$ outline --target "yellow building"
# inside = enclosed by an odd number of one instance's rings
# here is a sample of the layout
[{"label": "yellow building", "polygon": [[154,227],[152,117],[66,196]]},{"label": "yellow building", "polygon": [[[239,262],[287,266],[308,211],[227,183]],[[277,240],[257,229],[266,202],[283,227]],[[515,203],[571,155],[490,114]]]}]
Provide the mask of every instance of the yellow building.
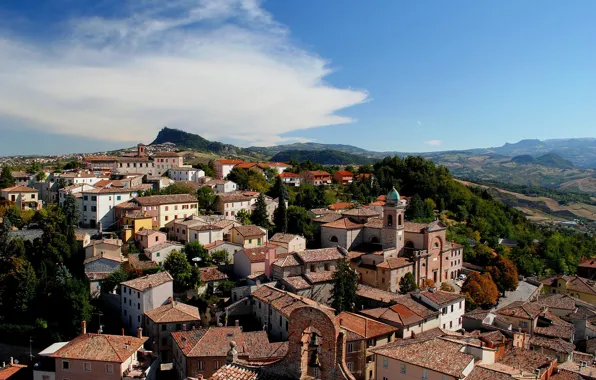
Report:
[{"label": "yellow building", "polygon": [[126,244],[133,240],[136,233],[143,229],[151,230],[153,227],[153,218],[145,212],[139,211],[131,211],[133,212],[128,212],[123,216],[119,222],[123,227],[123,240]]},{"label": "yellow building", "polygon": [[170,221],[181,218],[186,218],[194,215],[198,215],[198,201],[195,196],[188,194],[174,194],[170,195],[157,195],[142,197],[137,197],[131,201],[140,206],[142,211],[147,213],[152,219],[153,226],[157,228],[163,228]]},{"label": "yellow building", "polygon": [[248,225],[244,226],[239,226],[235,227],[230,230],[231,234],[231,242],[241,245],[245,248],[256,248],[266,244],[267,242],[267,234],[264,229],[254,225]]},{"label": "yellow building", "polygon": [[541,280],[543,287],[543,292],[549,294],[565,294],[579,299],[596,306],[596,281],[591,280],[577,276],[560,275],[560,276],[551,277]]}]

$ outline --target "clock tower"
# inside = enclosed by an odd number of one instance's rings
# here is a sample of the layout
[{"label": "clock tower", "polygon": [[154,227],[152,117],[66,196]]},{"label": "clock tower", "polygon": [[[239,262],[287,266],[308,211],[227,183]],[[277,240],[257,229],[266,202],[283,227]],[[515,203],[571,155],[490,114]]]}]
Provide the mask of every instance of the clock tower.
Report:
[{"label": "clock tower", "polygon": [[401,201],[400,196],[394,186],[391,191],[387,195],[386,203],[383,207],[383,217],[384,219],[382,235],[382,243],[383,249],[396,248],[398,257],[402,254],[405,236],[404,237],[405,216],[404,216],[406,204],[405,201]]}]

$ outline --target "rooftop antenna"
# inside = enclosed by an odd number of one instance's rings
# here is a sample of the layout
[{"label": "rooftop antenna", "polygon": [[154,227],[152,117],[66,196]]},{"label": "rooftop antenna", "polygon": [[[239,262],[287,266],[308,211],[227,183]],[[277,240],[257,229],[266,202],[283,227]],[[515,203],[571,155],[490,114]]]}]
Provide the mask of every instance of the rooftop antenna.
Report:
[{"label": "rooftop antenna", "polygon": [[33,362],[32,345],[32,340],[33,342],[31,335],[29,338],[29,350],[30,362]]}]

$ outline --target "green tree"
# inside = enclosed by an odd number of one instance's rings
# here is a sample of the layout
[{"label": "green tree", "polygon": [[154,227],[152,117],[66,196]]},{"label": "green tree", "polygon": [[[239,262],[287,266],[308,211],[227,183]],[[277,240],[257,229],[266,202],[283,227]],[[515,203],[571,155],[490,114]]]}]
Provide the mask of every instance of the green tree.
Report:
[{"label": "green tree", "polygon": [[2,302],[2,306],[6,311],[15,315],[26,312],[30,303],[34,299],[37,282],[36,274],[30,262],[25,257],[13,257],[10,270],[0,285],[3,289]]},{"label": "green tree", "polygon": [[0,174],[0,189],[8,188],[14,186],[16,182],[15,181],[14,177],[12,175],[10,167],[4,165]]},{"label": "green tree", "polygon": [[337,261],[337,268],[333,275],[333,280],[334,284],[332,296],[332,302],[331,306],[335,309],[338,314],[344,311],[354,311],[357,299],[357,275],[354,270],[351,269],[347,260],[342,259]]},{"label": "green tree", "polygon": [[406,294],[416,290],[418,288],[416,282],[414,275],[410,272],[408,272],[400,279],[399,284],[399,292],[402,294]]},{"label": "green tree", "polygon": [[173,283],[174,292],[180,293],[190,289],[194,289],[198,285],[200,278],[197,278],[196,273],[188,261],[187,257],[184,253],[176,251],[172,251],[164,263],[164,269],[170,273],[174,279],[174,285]]},{"label": "green tree", "polygon": [[212,188],[207,186],[203,186],[197,191],[197,195],[199,206],[199,208],[204,210],[208,213],[215,211],[216,200],[217,196]]},{"label": "green tree", "polygon": [[185,244],[184,251],[188,262],[196,262],[192,259],[199,258],[198,266],[204,267],[213,265],[212,258],[204,247],[198,240],[193,242],[189,242]]},{"label": "green tree", "polygon": [[229,180],[235,182],[239,190],[249,190],[249,174],[247,170],[242,169],[235,167],[229,173],[226,178]]},{"label": "green tree", "polygon": [[213,263],[219,265],[223,264],[226,265],[231,263],[231,260],[227,251],[222,249],[223,250],[216,250],[211,253],[211,258]]},{"label": "green tree", "polygon": [[441,285],[440,290],[453,293],[455,290],[454,286],[447,282],[442,282]]},{"label": "green tree", "polygon": [[119,284],[128,280],[128,275],[121,267],[116,270],[108,275],[108,277],[102,281],[101,287],[101,291],[107,293],[112,293],[115,288],[118,295],[121,291]]},{"label": "green tree", "polygon": [[304,236],[306,240],[311,241],[315,240],[315,237],[318,229],[315,223],[313,222],[309,213],[305,208],[297,206],[289,206],[287,211],[287,215],[288,225],[287,232],[293,234]]},{"label": "green tree", "polygon": [[70,226],[74,225],[78,225],[80,219],[79,214],[78,204],[76,198],[72,194],[68,194],[62,205],[62,210],[66,219],[66,223]]},{"label": "green tree", "polygon": [[286,200],[279,196],[278,201],[278,206],[274,213],[274,220],[275,228],[276,232],[286,233],[288,229],[288,215],[286,205]]},{"label": "green tree", "polygon": [[500,292],[504,295],[506,291],[513,291],[517,289],[518,285],[518,272],[514,263],[510,260],[501,255],[494,258],[489,266],[484,269],[490,274]]},{"label": "green tree", "polygon": [[249,212],[245,209],[242,209],[238,211],[236,215],[236,220],[243,225],[250,225],[251,223],[251,217]]},{"label": "green tree", "polygon": [[434,215],[434,209],[430,203],[427,203],[421,200],[423,199],[417,194],[415,194],[406,209],[405,215],[407,220],[418,221],[426,221],[431,220]]},{"label": "green tree", "polygon": [[254,205],[254,209],[250,217],[252,224],[268,229],[271,225],[269,221],[265,199],[263,193],[260,193]]}]

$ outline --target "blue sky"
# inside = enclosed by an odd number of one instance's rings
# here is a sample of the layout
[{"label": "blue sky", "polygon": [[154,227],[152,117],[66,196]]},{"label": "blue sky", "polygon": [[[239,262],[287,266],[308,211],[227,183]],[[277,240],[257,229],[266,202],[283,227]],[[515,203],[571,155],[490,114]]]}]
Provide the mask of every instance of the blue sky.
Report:
[{"label": "blue sky", "polygon": [[595,137],[596,105],[596,27],[593,21],[596,2],[514,1],[484,2],[317,0],[182,0],[158,1],[6,0],[0,4],[0,18],[10,21],[0,29],[0,155],[99,150],[150,142],[164,124],[215,139],[247,146],[303,141],[350,144],[373,150],[414,152],[497,146],[527,138]]}]

